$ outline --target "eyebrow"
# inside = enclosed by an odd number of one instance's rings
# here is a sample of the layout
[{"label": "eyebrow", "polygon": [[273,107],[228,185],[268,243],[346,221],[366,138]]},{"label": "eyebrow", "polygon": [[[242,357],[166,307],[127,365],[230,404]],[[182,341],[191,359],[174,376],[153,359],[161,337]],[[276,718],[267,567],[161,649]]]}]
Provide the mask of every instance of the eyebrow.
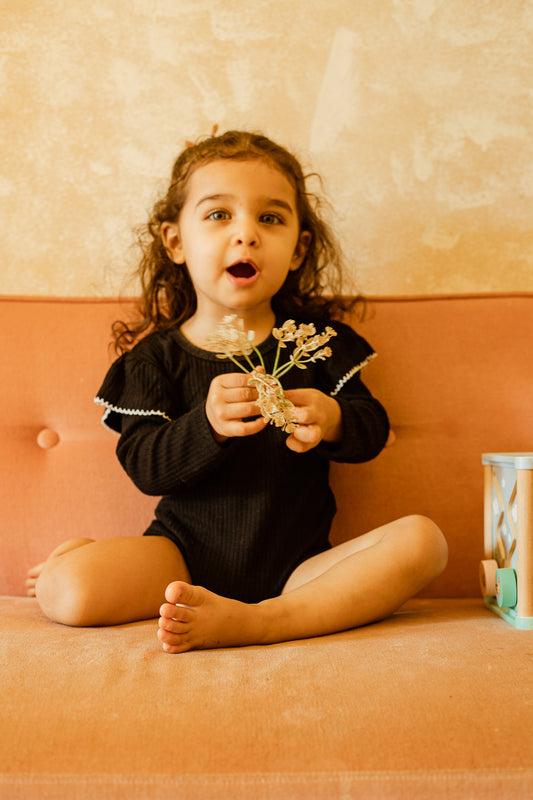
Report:
[{"label": "eyebrow", "polygon": [[[281,199],[275,198],[260,198],[260,201],[265,203],[266,206],[274,207],[282,209],[291,214],[295,214],[293,207],[287,202]],[[197,202],[196,207],[197,208],[206,202],[225,200],[234,200],[235,196],[228,194],[212,194],[203,197]]]}]

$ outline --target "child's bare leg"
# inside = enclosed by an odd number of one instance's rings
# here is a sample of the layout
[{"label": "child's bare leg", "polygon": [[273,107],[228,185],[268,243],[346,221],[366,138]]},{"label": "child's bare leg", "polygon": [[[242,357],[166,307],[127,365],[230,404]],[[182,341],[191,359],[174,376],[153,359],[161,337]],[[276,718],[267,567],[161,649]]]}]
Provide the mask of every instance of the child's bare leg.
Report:
[{"label": "child's bare leg", "polygon": [[179,550],[168,538],[156,536],[138,536],[97,540],[76,540],[79,544],[56,553],[46,561],[36,582],[36,597],[44,613],[54,621],[73,626],[111,625],[156,617],[167,585],[173,579],[189,581],[190,575]]},{"label": "child's bare leg", "polygon": [[414,516],[404,518],[314,557],[298,567],[290,578],[281,596],[250,605],[218,596],[202,588],[179,582],[170,584],[166,592],[167,603],[162,606],[158,635],[166,651],[176,653],[194,649],[251,644],[263,644],[317,636],[357,627],[387,617],[441,573],[447,562],[447,546],[440,530],[428,518]]},{"label": "child's bare leg", "polygon": [[88,538],[78,538],[76,539],[71,539],[61,544],[52,551],[46,560],[36,565],[28,570],[27,577],[25,582],[27,595],[31,597],[36,597],[36,583],[48,560],[52,559],[80,546],[93,542],[95,540]]}]

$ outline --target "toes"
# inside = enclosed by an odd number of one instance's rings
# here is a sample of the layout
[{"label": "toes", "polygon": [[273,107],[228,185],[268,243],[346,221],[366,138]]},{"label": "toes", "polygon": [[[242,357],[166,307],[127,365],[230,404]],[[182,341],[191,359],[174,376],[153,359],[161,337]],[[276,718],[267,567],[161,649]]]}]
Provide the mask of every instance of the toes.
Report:
[{"label": "toes", "polygon": [[164,651],[170,654],[177,654],[186,652],[190,650],[191,646],[186,644],[175,646],[170,644],[164,643],[163,648]]},{"label": "toes", "polygon": [[184,640],[183,635],[177,635],[159,627],[157,635],[162,644],[163,650],[170,653],[177,653],[184,652],[191,649],[191,644]]},{"label": "toes", "polygon": [[39,577],[42,571],[44,566],[44,562],[33,567],[28,570],[25,582],[26,595],[30,597],[36,597],[36,584]]},{"label": "toes", "polygon": [[182,581],[176,581],[169,584],[165,592],[165,597],[168,603],[175,604],[181,604],[187,606],[194,606],[198,605],[199,599],[197,588],[189,584]]},{"label": "toes", "polygon": [[166,603],[161,606],[160,611],[160,616],[166,620],[175,620],[181,622],[190,622],[192,619],[192,611],[194,611],[194,607],[177,604],[170,604]]},{"label": "toes", "polygon": [[171,619],[162,616],[159,620],[158,625],[159,629],[174,634],[180,635],[188,631],[190,627],[187,621],[182,621]]}]

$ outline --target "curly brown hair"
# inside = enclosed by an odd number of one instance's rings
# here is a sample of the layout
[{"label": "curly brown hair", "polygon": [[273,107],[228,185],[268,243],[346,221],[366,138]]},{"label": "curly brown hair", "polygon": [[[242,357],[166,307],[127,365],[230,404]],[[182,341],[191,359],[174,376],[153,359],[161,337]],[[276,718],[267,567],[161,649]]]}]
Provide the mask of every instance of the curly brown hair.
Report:
[{"label": "curly brown hair", "polygon": [[137,270],[142,292],[136,307],[136,317],[133,322],[117,321],[113,326],[115,350],[120,353],[130,349],[137,339],[147,332],[180,326],[196,312],[196,295],[186,265],[176,266],[167,253],[161,237],[161,227],[164,222],[176,222],[186,199],[188,179],[197,168],[218,159],[248,160],[259,159],[266,161],[285,175],[294,187],[301,231],[309,232],[311,237],[305,258],[297,270],[289,272],[284,284],[272,300],[273,311],[282,315],[303,317],[307,315],[318,320],[338,318],[355,304],[356,299],[342,296],[342,280],[341,251],[328,225],[320,216],[320,199],[306,190],[306,178],[297,159],[285,149],[261,134],[230,130],[220,135],[213,135],[188,146],[178,157],[173,166],[170,185],[165,196],[156,203],[148,223],[138,231],[138,242],[142,255]]}]

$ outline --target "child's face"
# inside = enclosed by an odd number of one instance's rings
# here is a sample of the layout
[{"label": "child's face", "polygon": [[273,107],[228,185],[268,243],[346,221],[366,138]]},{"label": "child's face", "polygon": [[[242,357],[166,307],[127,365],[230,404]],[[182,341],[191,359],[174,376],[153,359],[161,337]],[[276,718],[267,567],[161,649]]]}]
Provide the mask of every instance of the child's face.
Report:
[{"label": "child's face", "polygon": [[271,300],[283,284],[289,271],[297,269],[303,261],[310,234],[300,232],[294,187],[279,170],[260,160],[237,161],[217,160],[196,169],[189,179],[185,202],[177,223],[166,223],[161,230],[163,241],[173,261],[186,264],[197,295],[198,305],[197,314],[206,315],[217,321],[226,313],[252,314],[271,313]]}]

